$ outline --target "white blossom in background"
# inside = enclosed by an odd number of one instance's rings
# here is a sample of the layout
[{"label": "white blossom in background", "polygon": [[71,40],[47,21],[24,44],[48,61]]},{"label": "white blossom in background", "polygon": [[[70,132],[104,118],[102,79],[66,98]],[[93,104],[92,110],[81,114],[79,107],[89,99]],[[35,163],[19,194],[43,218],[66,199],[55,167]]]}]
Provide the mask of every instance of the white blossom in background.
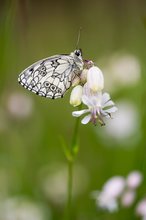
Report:
[{"label": "white blossom in background", "polygon": [[[114,212],[118,210],[119,208],[119,206],[127,207],[127,208],[131,206],[134,202],[136,198],[136,191],[137,187],[141,184],[142,178],[142,174],[138,171],[132,171],[126,178],[122,176],[115,176],[109,179],[103,186],[101,191],[93,191],[91,194],[92,198],[94,198],[96,202],[97,207],[103,210],[106,210],[110,212]],[[137,182],[136,187],[133,187],[133,185],[130,185],[129,182],[129,177],[132,179],[136,182],[135,183]],[[139,177],[137,175],[137,179],[139,178],[139,180],[135,181],[135,173],[139,173]]]},{"label": "white blossom in background", "polygon": [[119,198],[125,187],[125,181],[123,177],[119,176],[116,176],[110,179],[104,184],[102,189],[101,192],[95,191],[93,195],[92,193],[94,199],[96,199],[96,203],[98,207],[104,210],[106,210],[112,212],[117,211],[119,206],[118,203],[117,199]]},{"label": "white blossom in background", "polygon": [[[62,206],[66,202],[67,196],[67,184],[66,180],[68,176],[67,169],[65,165],[64,164],[60,164],[56,165],[53,164],[48,167],[46,167],[42,168],[39,173],[39,180],[41,189],[45,197],[50,201],[55,204]],[[75,165],[74,170],[73,187],[73,198],[74,198],[81,194],[87,189],[89,180],[88,178],[88,174],[84,167],[80,165]],[[82,181],[79,180],[82,179]]]},{"label": "white blossom in background", "polygon": [[13,93],[8,97],[7,104],[7,108],[9,113],[13,116],[17,118],[25,118],[31,115],[32,111],[33,105],[32,101],[30,97],[23,94],[17,93]]},{"label": "white blossom in background", "polygon": [[75,117],[79,117],[85,114],[87,115],[81,120],[81,124],[86,124],[90,122],[91,122],[95,125],[96,125],[98,121],[101,125],[105,125],[103,118],[111,118],[111,114],[117,111],[117,108],[114,103],[111,99],[109,94],[107,93],[103,93],[102,91],[104,87],[104,79],[102,71],[98,68],[99,67],[94,66],[92,61],[87,61],[87,66],[89,67],[88,69],[84,69],[81,75],[81,81],[83,85],[79,85],[75,87],[74,88],[71,93],[70,100],[70,105],[71,103],[74,107],[80,105],[82,101],[82,103],[87,106],[85,109],[78,111],[73,111],[72,115]]},{"label": "white blossom in background", "polygon": [[130,189],[135,189],[142,183],[143,177],[141,173],[142,172],[136,171],[134,171],[130,173],[127,177],[126,181],[127,187],[132,188]]},{"label": "white blossom in background", "polygon": [[101,209],[106,210],[110,212],[114,212],[118,210],[118,203],[116,199],[117,198],[112,197],[105,192],[103,191],[100,193],[99,193],[98,197],[96,199],[96,205]]},{"label": "white blossom in background", "polygon": [[135,55],[129,54],[124,54],[119,52],[119,53],[114,54],[108,58],[103,58],[103,60],[101,60],[101,63],[104,63],[102,68],[104,72],[106,79],[106,88],[111,91],[114,91],[127,86],[134,85],[139,82],[141,75],[141,67],[140,63],[138,59]]},{"label": "white blossom in background", "polygon": [[128,190],[124,192],[121,197],[121,205],[124,207],[130,207],[134,202],[136,198],[136,194],[135,190]]},{"label": "white blossom in background", "polygon": [[131,137],[132,135],[140,133],[139,132],[139,114],[135,105],[134,104],[127,101],[122,101],[118,103],[117,104],[119,110],[115,113],[114,117],[111,122],[110,120],[104,129],[104,134],[105,136],[105,131],[108,136],[113,138],[119,141],[124,140],[127,138]]},{"label": "white blossom in background", "polygon": [[111,197],[115,197],[116,198],[120,196],[123,191],[125,187],[125,181],[124,177],[120,176],[115,176],[111,178],[104,184],[103,189],[103,191]]},{"label": "white blossom in background", "polygon": [[146,220],[146,198],[142,199],[137,205],[136,210],[136,214],[141,217],[142,217],[142,220]]},{"label": "white blossom in background", "polygon": [[[43,207],[42,209],[40,205],[41,204],[37,204],[25,198],[14,197],[12,198],[2,199],[4,200],[0,201],[0,220],[46,220],[46,219]],[[49,218],[47,218],[48,220],[52,218],[51,217],[49,213],[47,212]]]}]

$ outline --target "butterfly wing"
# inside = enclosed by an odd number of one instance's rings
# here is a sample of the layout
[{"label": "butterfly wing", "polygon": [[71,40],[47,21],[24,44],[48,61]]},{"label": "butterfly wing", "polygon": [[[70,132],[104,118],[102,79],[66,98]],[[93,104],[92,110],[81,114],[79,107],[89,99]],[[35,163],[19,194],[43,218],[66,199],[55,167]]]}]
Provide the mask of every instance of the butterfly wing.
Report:
[{"label": "butterfly wing", "polygon": [[27,89],[41,96],[54,99],[54,98],[58,98],[63,97],[63,96],[67,89],[69,89],[75,76],[80,72],[80,69],[74,59],[73,56],[69,55],[57,55],[39,61],[33,64],[22,72],[19,76],[18,80],[21,85],[23,86]]}]

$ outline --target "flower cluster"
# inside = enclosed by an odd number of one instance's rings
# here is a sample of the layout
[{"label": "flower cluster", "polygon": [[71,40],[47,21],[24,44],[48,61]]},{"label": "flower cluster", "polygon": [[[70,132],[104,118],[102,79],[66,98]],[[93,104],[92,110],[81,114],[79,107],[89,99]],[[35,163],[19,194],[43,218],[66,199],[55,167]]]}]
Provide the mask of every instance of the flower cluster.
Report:
[{"label": "flower cluster", "polygon": [[73,82],[73,86],[75,86],[72,91],[71,93],[70,100],[70,104],[74,106],[75,107],[81,105],[82,103],[87,106],[87,108],[82,110],[76,111],[75,111],[71,114],[75,117],[79,117],[83,115],[83,113],[87,115],[82,119],[81,123],[84,124],[88,124],[86,123],[91,122],[96,125],[97,121],[102,125],[106,125],[105,124],[102,117],[111,118],[111,113],[113,113],[118,110],[114,103],[110,98],[110,96],[108,93],[104,93],[102,92],[104,88],[104,79],[102,71],[96,66],[95,67],[92,61],[84,61],[85,65],[85,67],[81,74],[80,79],[79,78],[75,78]]},{"label": "flower cluster", "polygon": [[106,210],[112,212],[117,211],[119,207],[119,205],[123,207],[127,207],[131,206],[134,202],[136,198],[136,190],[139,186],[141,183],[143,178],[141,173],[138,171],[133,171],[125,178],[122,176],[115,176],[108,180],[104,185],[101,191],[94,191],[92,194],[96,201],[97,207],[103,210]]}]

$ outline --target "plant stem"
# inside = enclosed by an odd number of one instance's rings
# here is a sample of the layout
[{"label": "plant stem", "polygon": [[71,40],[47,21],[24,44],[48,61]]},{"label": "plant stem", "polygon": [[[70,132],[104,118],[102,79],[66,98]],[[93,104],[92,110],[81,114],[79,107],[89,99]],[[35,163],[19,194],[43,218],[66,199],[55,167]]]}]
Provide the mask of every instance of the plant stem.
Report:
[{"label": "plant stem", "polygon": [[79,146],[78,145],[78,138],[79,122],[79,118],[77,118],[76,121],[73,133],[72,142],[70,147],[70,151],[71,157],[72,158],[68,159],[68,183],[67,188],[68,186],[67,191],[67,220],[71,220],[72,212],[71,214],[72,206],[72,198],[73,182],[73,168],[75,157],[78,151]]}]

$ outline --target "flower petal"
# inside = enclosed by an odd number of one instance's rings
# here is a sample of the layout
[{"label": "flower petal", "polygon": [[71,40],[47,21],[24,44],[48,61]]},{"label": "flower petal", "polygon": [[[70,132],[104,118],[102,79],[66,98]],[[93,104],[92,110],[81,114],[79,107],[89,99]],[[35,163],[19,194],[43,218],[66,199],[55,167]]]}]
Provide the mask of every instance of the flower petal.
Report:
[{"label": "flower petal", "polygon": [[104,93],[102,96],[102,105],[103,105],[110,100],[110,96],[109,93]]},{"label": "flower petal", "polygon": [[117,111],[118,109],[118,108],[114,106],[110,108],[105,110],[105,112],[109,113],[113,113]]},{"label": "flower petal", "polygon": [[77,117],[79,117],[83,114],[89,112],[89,110],[87,109],[83,109],[85,110],[76,111],[72,112],[72,116]]},{"label": "flower petal", "polygon": [[83,124],[87,124],[91,119],[91,115],[90,114],[86,116],[82,119],[81,123]]},{"label": "flower petal", "polygon": [[119,110],[118,109],[116,106],[113,106],[113,107],[106,110],[106,112],[111,113],[113,113]]},{"label": "flower petal", "polygon": [[111,107],[115,105],[113,101],[111,100],[107,101],[104,105],[103,103],[103,107],[106,107],[111,106]]},{"label": "flower petal", "polygon": [[106,113],[106,111],[101,109],[101,115],[102,117],[111,118],[111,117],[107,111]]},{"label": "flower petal", "polygon": [[89,96],[85,95],[82,95],[82,101],[85,105],[90,106],[92,106],[92,101],[91,101]]}]

